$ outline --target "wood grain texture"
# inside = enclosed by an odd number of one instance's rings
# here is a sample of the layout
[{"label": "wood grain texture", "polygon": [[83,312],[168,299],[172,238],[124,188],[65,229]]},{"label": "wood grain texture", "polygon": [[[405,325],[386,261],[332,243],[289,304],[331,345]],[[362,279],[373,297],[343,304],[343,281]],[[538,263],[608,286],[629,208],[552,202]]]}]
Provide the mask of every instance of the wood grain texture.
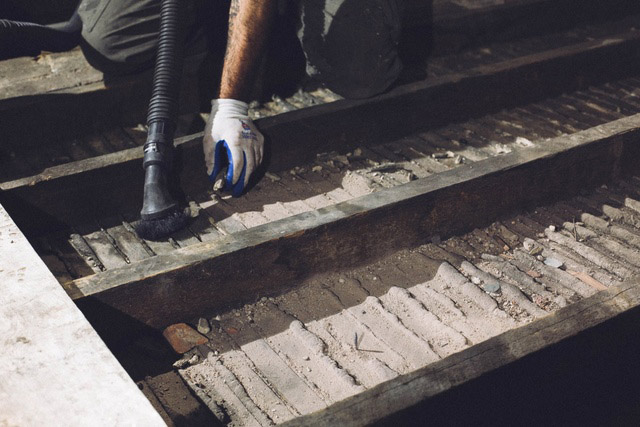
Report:
[{"label": "wood grain texture", "polygon": [[[311,274],[355,266],[399,249],[422,244],[434,235],[445,237],[481,226],[512,212],[570,195],[637,170],[640,157],[640,147],[636,142],[640,134],[640,114],[576,134],[551,140],[544,146],[525,149],[441,173],[400,186],[226,236],[214,242],[198,244],[140,262],[127,268],[111,270],[109,274],[99,274],[76,280],[72,297],[82,304],[84,300],[97,301],[143,324],[158,327],[202,312],[248,302],[260,296],[282,292]],[[370,234],[353,230],[376,230]]]},{"label": "wood grain texture", "polygon": [[[629,31],[614,38],[600,39],[474,69],[467,72],[399,87],[388,93],[368,100],[351,101],[344,100],[262,119],[257,122],[267,139],[266,167],[272,171],[280,171],[302,163],[313,161],[317,153],[335,150],[343,154],[359,146],[369,146],[396,139],[451,122],[485,115],[505,108],[528,103],[607,80],[620,78],[634,72],[636,62],[640,60],[640,31]],[[50,168],[38,175],[0,184],[0,200],[13,214],[18,224],[28,235],[74,223],[91,220],[95,217],[139,213],[142,189],[143,176],[141,147]],[[181,186],[191,194],[205,193],[209,184],[205,176],[201,150],[201,133],[175,141],[177,148],[176,160]]]}]

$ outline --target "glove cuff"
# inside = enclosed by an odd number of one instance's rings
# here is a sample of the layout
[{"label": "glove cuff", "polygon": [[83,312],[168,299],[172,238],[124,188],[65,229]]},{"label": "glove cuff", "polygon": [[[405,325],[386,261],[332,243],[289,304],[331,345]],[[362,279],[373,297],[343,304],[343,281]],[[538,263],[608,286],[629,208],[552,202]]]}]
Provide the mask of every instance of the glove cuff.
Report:
[{"label": "glove cuff", "polygon": [[212,112],[215,111],[217,116],[228,118],[235,118],[244,119],[248,118],[248,111],[249,107],[247,103],[239,100],[231,99],[213,99],[212,102]]}]

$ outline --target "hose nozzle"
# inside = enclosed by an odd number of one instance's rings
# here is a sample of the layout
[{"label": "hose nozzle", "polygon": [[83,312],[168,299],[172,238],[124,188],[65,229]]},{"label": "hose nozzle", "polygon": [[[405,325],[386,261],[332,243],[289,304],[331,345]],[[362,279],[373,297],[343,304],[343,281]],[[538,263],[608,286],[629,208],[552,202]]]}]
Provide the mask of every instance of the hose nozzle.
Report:
[{"label": "hose nozzle", "polygon": [[168,176],[172,167],[172,157],[173,143],[171,139],[173,132],[164,121],[155,122],[150,125],[147,140],[144,146],[144,153],[143,166],[145,170],[145,176],[143,202],[143,206],[141,212],[141,219],[146,220],[156,219],[166,215],[177,208],[177,203],[169,193]]}]

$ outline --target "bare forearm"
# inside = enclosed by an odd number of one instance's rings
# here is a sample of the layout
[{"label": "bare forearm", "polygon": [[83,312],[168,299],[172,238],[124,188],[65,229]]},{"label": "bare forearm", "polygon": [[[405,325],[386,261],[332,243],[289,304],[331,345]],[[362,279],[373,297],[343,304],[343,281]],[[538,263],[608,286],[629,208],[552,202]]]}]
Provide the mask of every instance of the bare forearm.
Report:
[{"label": "bare forearm", "polygon": [[229,22],[229,35],[223,69],[219,97],[248,101],[255,76],[270,27],[272,21],[277,9],[277,0],[231,0]]}]

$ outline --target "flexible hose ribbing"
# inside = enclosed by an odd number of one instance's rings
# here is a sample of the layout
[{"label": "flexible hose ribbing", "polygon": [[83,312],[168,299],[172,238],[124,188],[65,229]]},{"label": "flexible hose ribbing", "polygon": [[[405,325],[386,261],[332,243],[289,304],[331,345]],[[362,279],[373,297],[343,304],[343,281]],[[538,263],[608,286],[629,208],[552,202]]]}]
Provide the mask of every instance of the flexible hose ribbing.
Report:
[{"label": "flexible hose ribbing", "polygon": [[[182,8],[185,7],[184,0],[162,0],[161,6],[159,40],[154,72],[152,93],[147,117],[148,131],[147,140],[144,146],[144,153],[145,183],[141,216],[143,224],[155,221],[153,226],[140,228],[138,231],[149,236],[156,234],[149,231],[158,228],[159,221],[175,212],[177,205],[170,193],[168,186],[172,161],[173,137],[178,109],[179,89],[182,67]],[[183,222],[178,222],[171,220],[170,224],[183,226]]]},{"label": "flexible hose ribbing", "polygon": [[149,106],[147,122],[150,128],[154,122],[164,122],[173,129],[178,108],[178,95],[182,65],[182,56],[180,51],[181,33],[180,29],[181,21],[180,17],[182,6],[180,0],[163,0],[161,4],[161,19],[157,54],[154,74],[152,95]]}]

